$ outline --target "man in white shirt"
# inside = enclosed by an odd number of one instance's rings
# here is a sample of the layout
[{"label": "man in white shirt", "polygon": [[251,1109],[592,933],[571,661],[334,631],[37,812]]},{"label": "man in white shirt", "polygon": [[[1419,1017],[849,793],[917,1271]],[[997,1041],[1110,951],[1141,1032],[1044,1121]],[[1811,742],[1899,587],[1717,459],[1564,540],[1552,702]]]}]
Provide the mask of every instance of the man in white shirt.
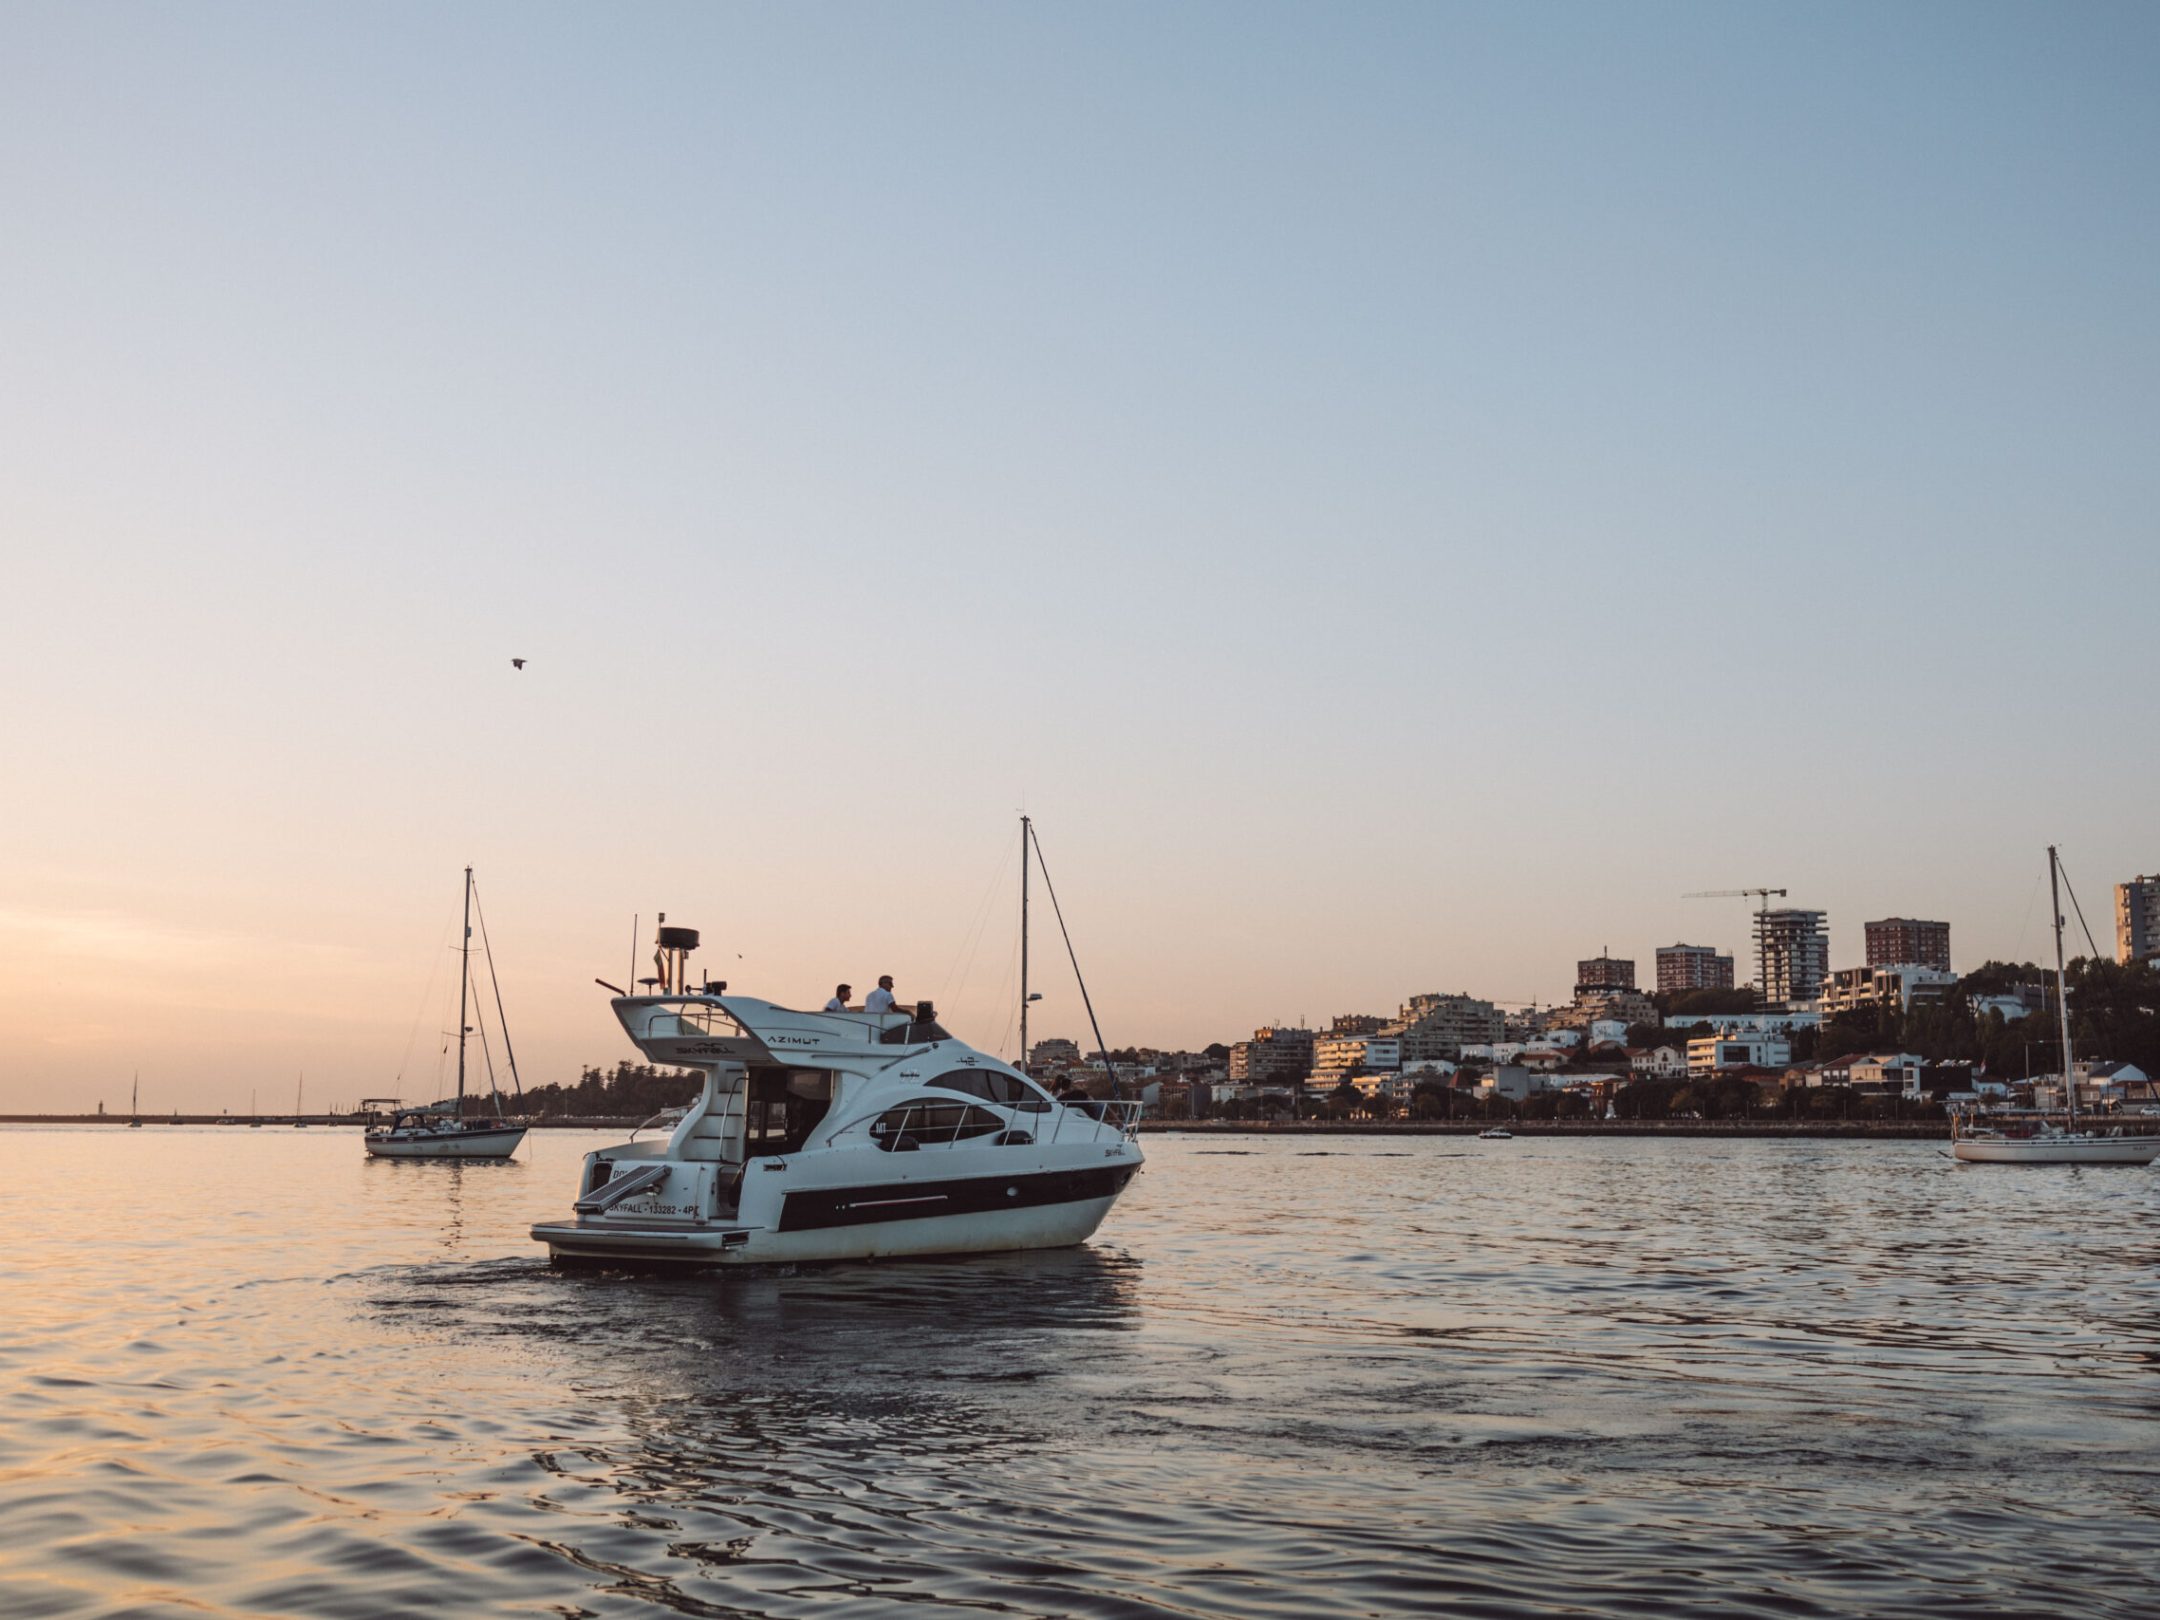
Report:
[{"label": "man in white shirt", "polygon": [[835,994],[826,1004],[824,1010],[831,1012],[847,1011],[852,986],[843,983],[837,986]]},{"label": "man in white shirt", "polygon": [[889,1013],[895,1010],[895,1000],[893,992],[893,975],[887,974],[880,976],[877,987],[865,998],[864,1011],[872,1013]]}]

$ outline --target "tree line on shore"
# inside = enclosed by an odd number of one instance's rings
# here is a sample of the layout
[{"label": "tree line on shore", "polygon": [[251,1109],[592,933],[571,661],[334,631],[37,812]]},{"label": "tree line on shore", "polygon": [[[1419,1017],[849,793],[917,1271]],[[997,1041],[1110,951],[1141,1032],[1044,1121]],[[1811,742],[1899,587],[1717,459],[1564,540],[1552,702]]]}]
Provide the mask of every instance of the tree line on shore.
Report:
[{"label": "tree line on shore", "polygon": [[527,1089],[524,1094],[525,1111],[530,1118],[621,1116],[648,1117],[664,1108],[685,1106],[697,1097],[702,1081],[696,1073],[623,1061],[610,1070],[587,1066],[573,1086],[556,1083]]}]

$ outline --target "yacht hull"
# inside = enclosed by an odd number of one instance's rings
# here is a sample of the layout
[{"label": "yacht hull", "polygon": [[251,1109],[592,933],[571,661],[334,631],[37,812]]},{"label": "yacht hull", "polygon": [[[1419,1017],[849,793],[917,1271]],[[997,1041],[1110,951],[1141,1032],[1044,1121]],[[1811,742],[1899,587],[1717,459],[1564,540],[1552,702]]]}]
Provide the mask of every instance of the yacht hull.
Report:
[{"label": "yacht hull", "polygon": [[569,1263],[710,1266],[845,1262],[884,1258],[946,1256],[1074,1246],[1092,1237],[1141,1163],[1136,1148],[1113,1162],[1083,1169],[1047,1169],[851,1186],[792,1188],[779,1199],[776,1218],[761,1226],[727,1218],[657,1220],[608,1214],[537,1224],[530,1235],[548,1246],[552,1260]]},{"label": "yacht hull", "polygon": [[888,1258],[950,1256],[1077,1246],[1094,1234],[1116,1200],[1113,1195],[1030,1209],[936,1216],[791,1232],[735,1227],[720,1221],[696,1230],[602,1224],[543,1223],[532,1227],[532,1238],[547,1244],[553,1261],[564,1264],[723,1266],[848,1262]]},{"label": "yacht hull", "polygon": [[2148,1165],[2160,1158],[2160,1137],[2086,1138],[2043,1137],[2023,1138],[1980,1138],[1961,1138],[1952,1144],[1955,1159],[1976,1163],[2039,1164]]},{"label": "yacht hull", "polygon": [[525,1126],[501,1131],[459,1133],[455,1135],[367,1138],[366,1151],[372,1157],[408,1159],[499,1160],[512,1156],[527,1134]]}]

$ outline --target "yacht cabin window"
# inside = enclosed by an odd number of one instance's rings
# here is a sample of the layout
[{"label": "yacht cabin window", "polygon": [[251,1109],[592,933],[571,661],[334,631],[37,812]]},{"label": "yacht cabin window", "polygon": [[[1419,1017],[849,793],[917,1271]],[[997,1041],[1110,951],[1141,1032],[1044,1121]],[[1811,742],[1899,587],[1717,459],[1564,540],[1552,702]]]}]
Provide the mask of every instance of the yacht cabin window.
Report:
[{"label": "yacht cabin window", "polygon": [[985,1108],[953,1100],[922,1096],[889,1109],[872,1122],[869,1133],[878,1146],[887,1151],[945,1145],[1005,1131],[1007,1121]]},{"label": "yacht cabin window", "polygon": [[1050,1106],[1049,1099],[1033,1086],[1015,1076],[996,1071],[973,1069],[955,1069],[940,1075],[928,1082],[932,1086],[976,1097],[988,1102],[1029,1112],[1046,1112]]}]

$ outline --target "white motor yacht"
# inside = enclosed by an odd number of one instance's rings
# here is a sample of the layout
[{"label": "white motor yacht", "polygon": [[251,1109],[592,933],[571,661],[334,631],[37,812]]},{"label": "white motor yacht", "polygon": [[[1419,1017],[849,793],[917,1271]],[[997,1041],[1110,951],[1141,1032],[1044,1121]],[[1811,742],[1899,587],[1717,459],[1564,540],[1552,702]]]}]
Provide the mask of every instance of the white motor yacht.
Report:
[{"label": "white motor yacht", "polygon": [[666,1138],[627,1142],[587,1154],[573,1215],[531,1228],[558,1261],[713,1264],[827,1261],[1071,1246],[1090,1237],[1143,1162],[1135,1136],[1138,1102],[1056,1102],[1019,1071],[948,1035],[927,1013],[803,1012],[742,995],[618,996],[612,1006],[631,1040],[653,1061],[702,1071],[702,1093]]},{"label": "white motor yacht", "polygon": [[791,1009],[715,987],[686,991],[684,959],[699,941],[695,929],[660,927],[658,994],[616,996],[611,1006],[631,1039],[652,1063],[692,1068],[704,1077],[699,1095],[665,1137],[628,1141],[587,1154],[572,1215],[531,1228],[557,1262],[714,1265],[836,1261],[1066,1247],[1090,1238],[1141,1165],[1137,1101],[1055,1100],[1023,1072],[949,1035],[928,1003],[892,1011]]}]

